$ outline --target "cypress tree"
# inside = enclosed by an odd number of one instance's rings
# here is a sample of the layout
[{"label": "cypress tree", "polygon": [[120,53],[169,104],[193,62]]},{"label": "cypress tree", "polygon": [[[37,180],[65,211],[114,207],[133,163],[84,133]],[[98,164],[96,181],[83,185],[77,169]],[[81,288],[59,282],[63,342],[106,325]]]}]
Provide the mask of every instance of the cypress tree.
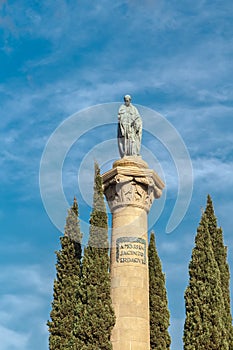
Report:
[{"label": "cypress tree", "polygon": [[60,238],[61,246],[60,251],[56,252],[57,258],[56,270],[57,274],[54,283],[54,289],[52,307],[50,315],[51,321],[48,321],[48,325],[50,334],[49,339],[49,350],[69,350],[73,349],[72,344],[75,315],[74,316],[74,311],[77,307],[77,303],[79,303],[79,299],[78,297],[80,285],[80,271],[81,249],[81,235],[78,217],[78,205],[75,197],[72,207],[68,211],[68,215],[66,219],[65,231],[64,236]]},{"label": "cypress tree", "polygon": [[195,246],[192,252],[192,256],[189,266],[189,276],[190,274],[189,284],[185,292],[185,298],[186,316],[184,328],[184,350],[225,350],[229,349],[227,338],[227,334],[224,321],[224,304],[221,286],[220,274],[218,266],[214,256],[210,235],[208,228],[208,220],[206,214],[203,213],[197,232],[195,240]]},{"label": "cypress tree", "polygon": [[223,296],[225,311],[224,319],[225,323],[226,330],[228,335],[229,349],[233,349],[233,340],[232,319],[230,305],[230,275],[229,266],[227,262],[227,247],[224,245],[222,229],[217,226],[217,219],[215,215],[213,204],[210,194],[207,197],[207,202],[205,212],[206,216],[208,219],[208,229],[210,234],[214,255],[219,268],[220,273],[221,287]]},{"label": "cypress tree", "polygon": [[150,317],[150,349],[163,350],[170,349],[171,339],[168,331],[170,314],[169,315],[167,295],[165,284],[165,276],[162,271],[162,267],[161,263],[156,247],[155,240],[155,236],[153,232],[151,232],[148,253],[149,275],[149,295]]},{"label": "cypress tree", "polygon": [[78,312],[79,317],[76,324],[75,331],[75,335],[77,339],[77,350],[109,350],[113,348],[110,341],[111,331],[115,322],[115,318],[110,295],[109,253],[108,236],[108,231],[107,216],[102,187],[102,179],[100,174],[100,170],[97,163],[95,163],[94,193],[93,200],[93,208],[90,219],[90,231],[88,244],[84,251],[84,255],[82,265],[82,305]]}]

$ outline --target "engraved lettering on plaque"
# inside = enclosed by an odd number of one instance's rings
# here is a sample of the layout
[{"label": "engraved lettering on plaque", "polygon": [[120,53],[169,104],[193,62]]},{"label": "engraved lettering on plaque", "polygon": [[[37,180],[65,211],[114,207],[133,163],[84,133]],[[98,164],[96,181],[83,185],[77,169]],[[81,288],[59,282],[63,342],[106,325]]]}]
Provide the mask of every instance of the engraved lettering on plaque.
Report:
[{"label": "engraved lettering on plaque", "polygon": [[134,237],[121,237],[116,240],[116,261],[119,263],[127,263],[142,264],[146,264],[147,259],[146,258],[146,243],[145,239]]}]

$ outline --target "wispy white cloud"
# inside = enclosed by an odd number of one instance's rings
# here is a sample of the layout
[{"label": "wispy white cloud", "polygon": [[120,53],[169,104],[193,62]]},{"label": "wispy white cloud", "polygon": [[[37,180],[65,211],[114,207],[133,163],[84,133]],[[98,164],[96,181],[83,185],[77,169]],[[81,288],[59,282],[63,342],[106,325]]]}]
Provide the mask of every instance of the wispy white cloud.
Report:
[{"label": "wispy white cloud", "polygon": [[[2,285],[6,285],[9,290],[19,292],[20,290],[24,291],[28,289],[35,291],[40,295],[48,295],[51,291],[51,276],[46,275],[45,271],[42,270],[42,266],[36,265],[6,265],[0,272],[0,282]],[[9,280],[9,276],[12,278]]]},{"label": "wispy white cloud", "polygon": [[[1,181],[9,192],[16,192],[15,199],[20,201],[24,192],[30,195],[38,191],[38,173],[41,154],[48,138],[58,125],[70,115],[81,109],[100,103],[120,100],[125,93],[132,94],[134,102],[156,109],[163,113],[180,133],[192,157],[195,185],[189,215],[182,227],[184,234],[168,241],[164,239],[157,244],[163,258],[172,310],[172,322],[171,331],[173,339],[172,349],[182,349],[182,319],[177,317],[178,309],[183,311],[183,291],[196,227],[194,221],[199,219],[200,206],[204,204],[206,192],[211,192],[217,200],[217,213],[226,234],[227,244],[232,247],[231,231],[232,221],[229,214],[232,203],[232,108],[233,86],[231,81],[232,71],[232,2],[226,0],[220,8],[215,1],[211,3],[201,0],[194,2],[188,7],[185,1],[144,1],[120,0],[110,4],[108,0],[102,0],[95,4],[89,1],[82,5],[74,1],[40,2],[30,7],[24,0],[10,3],[1,1],[0,22],[4,32],[1,50],[8,62],[12,59],[14,63],[9,70],[9,77],[3,79],[0,87],[1,109],[0,121],[3,131],[1,135],[1,168],[6,173],[1,175]],[[52,277],[44,274],[39,266],[8,266],[0,271],[0,283],[5,287],[1,314],[6,323],[0,329],[4,350],[32,348],[34,333],[29,333],[27,327],[17,330],[7,323],[7,308],[15,307],[17,311],[14,319],[19,320],[25,315],[22,306],[28,297],[32,311],[44,306],[52,294]],[[74,144],[64,165],[63,174],[64,187],[68,197],[77,184],[77,171],[83,159],[82,185],[88,202],[92,202],[93,158],[98,158],[103,149],[94,144],[94,136],[91,153],[86,156],[90,149],[87,137],[78,144],[81,150],[78,154]],[[169,199],[173,200],[177,193],[178,174],[170,156],[162,146],[148,142],[147,146],[158,160],[165,175]],[[39,330],[37,336],[43,337],[46,333],[45,323],[38,311],[37,316],[28,320]],[[54,191],[54,180],[48,173],[47,184],[49,189]],[[109,148],[104,154],[108,160],[114,158]],[[96,143],[102,143],[100,130]],[[27,247],[20,247],[21,252],[27,253]],[[230,263],[233,258],[230,250]]]},{"label": "wispy white cloud", "polygon": [[27,317],[31,317],[35,315],[33,314],[42,308],[44,301],[36,295],[26,294],[16,295],[8,294],[3,295],[0,303],[0,307],[1,323],[6,325],[17,326],[19,321],[24,319]]},{"label": "wispy white cloud", "polygon": [[34,345],[39,344],[44,346],[46,344],[47,338],[45,331],[45,325],[48,318],[48,308],[49,298],[52,294],[52,276],[47,275],[42,267],[30,265],[12,265],[1,268],[0,277],[0,284],[5,286],[0,302],[0,326],[1,348],[5,350],[16,349],[25,350],[29,349]]},{"label": "wispy white cloud", "polygon": [[198,188],[199,193],[203,192],[207,194],[208,193],[213,193],[219,196],[219,202],[224,194],[225,198],[231,198],[232,194],[233,182],[232,176],[233,170],[233,163],[229,161],[224,162],[218,159],[214,158],[206,159],[205,157],[197,159],[193,162],[194,166],[194,174],[196,181],[195,187]]},{"label": "wispy white cloud", "polygon": [[17,331],[11,329],[0,325],[1,350],[23,350],[27,349],[28,342],[29,338],[29,334]]}]

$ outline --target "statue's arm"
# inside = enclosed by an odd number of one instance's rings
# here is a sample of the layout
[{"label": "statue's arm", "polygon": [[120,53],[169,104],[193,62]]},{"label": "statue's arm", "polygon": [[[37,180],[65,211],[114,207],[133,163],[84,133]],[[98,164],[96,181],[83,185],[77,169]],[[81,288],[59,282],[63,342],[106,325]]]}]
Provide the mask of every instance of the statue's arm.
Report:
[{"label": "statue's arm", "polygon": [[142,131],[142,120],[140,115],[137,109],[135,107],[135,116],[134,123],[134,127],[137,133],[141,133]]},{"label": "statue's arm", "polygon": [[124,113],[125,113],[124,109],[120,108],[118,112],[118,125],[119,123],[118,127],[120,130],[120,137],[124,137],[125,135],[124,120]]}]

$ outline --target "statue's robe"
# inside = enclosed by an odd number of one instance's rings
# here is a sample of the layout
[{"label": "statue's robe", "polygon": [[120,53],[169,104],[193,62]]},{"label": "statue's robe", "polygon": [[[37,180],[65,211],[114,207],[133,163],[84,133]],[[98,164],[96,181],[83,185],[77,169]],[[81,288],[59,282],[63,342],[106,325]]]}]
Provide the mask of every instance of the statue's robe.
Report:
[{"label": "statue's robe", "polygon": [[137,108],[130,104],[129,106],[121,105],[118,114],[118,146],[121,157],[126,156],[137,156],[140,154],[140,150],[142,133],[142,121]]}]

